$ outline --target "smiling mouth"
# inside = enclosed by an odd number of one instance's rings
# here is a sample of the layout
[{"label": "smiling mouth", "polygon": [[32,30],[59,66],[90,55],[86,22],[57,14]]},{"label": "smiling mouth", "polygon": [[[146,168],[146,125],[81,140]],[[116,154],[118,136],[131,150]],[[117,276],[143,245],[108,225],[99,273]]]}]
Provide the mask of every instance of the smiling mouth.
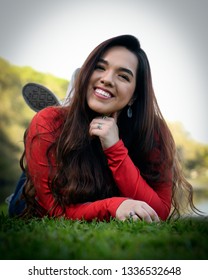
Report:
[{"label": "smiling mouth", "polygon": [[110,93],[106,91],[99,88],[95,88],[95,95],[102,98],[108,99],[113,97],[114,96]]}]

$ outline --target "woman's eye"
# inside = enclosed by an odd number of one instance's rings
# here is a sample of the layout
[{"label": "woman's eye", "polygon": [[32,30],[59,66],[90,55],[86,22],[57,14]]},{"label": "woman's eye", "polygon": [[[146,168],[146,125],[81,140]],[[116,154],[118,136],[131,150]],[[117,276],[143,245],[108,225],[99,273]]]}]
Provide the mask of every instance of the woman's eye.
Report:
[{"label": "woman's eye", "polygon": [[96,65],[95,69],[98,70],[105,70],[104,66],[100,65]]},{"label": "woman's eye", "polygon": [[125,81],[130,81],[128,76],[126,75],[120,74],[119,76],[123,79],[127,80]]}]

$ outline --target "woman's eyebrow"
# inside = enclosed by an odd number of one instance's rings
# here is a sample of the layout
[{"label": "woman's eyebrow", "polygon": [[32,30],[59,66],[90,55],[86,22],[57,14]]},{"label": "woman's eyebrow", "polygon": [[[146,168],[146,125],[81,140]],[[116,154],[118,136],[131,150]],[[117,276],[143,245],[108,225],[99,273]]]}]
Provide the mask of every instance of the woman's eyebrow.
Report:
[{"label": "woman's eyebrow", "polygon": [[118,69],[123,72],[126,72],[127,73],[133,77],[134,77],[133,72],[129,69],[121,67]]},{"label": "woman's eyebrow", "polygon": [[[119,67],[118,70],[121,71],[125,72],[132,76],[133,77],[134,77],[133,72],[131,70],[124,67]],[[102,63],[106,65],[109,65],[108,61],[104,60],[105,59],[100,58],[98,62]]]}]

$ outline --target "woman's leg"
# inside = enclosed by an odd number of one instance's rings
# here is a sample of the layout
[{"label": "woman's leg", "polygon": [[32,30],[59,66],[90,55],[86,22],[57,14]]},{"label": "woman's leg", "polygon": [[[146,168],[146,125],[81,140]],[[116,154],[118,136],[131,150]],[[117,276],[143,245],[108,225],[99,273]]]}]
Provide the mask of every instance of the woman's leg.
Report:
[{"label": "woman's leg", "polygon": [[23,172],[20,177],[18,183],[17,183],[15,191],[9,203],[9,207],[8,212],[9,212],[9,216],[12,217],[16,216],[22,213],[25,208],[26,204],[24,199],[22,199],[22,195],[24,184],[26,180],[26,176],[24,172]]}]

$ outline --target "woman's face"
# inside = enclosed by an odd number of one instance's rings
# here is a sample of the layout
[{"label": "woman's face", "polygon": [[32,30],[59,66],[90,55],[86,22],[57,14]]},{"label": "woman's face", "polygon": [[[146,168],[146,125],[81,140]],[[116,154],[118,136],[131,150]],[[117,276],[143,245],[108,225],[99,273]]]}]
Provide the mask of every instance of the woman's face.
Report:
[{"label": "woman's face", "polygon": [[87,102],[89,107],[94,111],[101,115],[107,115],[109,116],[113,113],[118,112],[123,109],[126,105],[130,103],[133,97],[136,85],[136,74],[137,70],[138,62],[137,56],[124,47],[118,46],[108,49],[104,54],[98,62],[95,68],[89,81],[87,92]]}]

